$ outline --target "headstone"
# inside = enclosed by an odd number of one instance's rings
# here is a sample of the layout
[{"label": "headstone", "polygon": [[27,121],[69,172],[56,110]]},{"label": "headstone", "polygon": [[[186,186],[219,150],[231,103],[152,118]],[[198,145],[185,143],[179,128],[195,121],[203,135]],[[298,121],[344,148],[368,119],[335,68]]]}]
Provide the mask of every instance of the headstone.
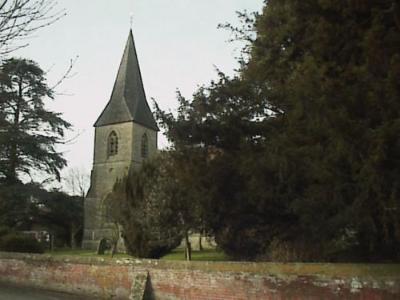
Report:
[{"label": "headstone", "polygon": [[103,238],[99,241],[99,243],[97,249],[97,255],[104,255],[106,250],[108,249],[108,244],[107,239]]}]

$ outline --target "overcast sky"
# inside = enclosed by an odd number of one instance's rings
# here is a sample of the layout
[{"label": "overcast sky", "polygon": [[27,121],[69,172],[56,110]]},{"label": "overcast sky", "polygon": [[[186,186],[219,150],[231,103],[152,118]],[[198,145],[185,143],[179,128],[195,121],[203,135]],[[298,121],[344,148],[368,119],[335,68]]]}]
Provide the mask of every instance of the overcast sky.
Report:
[{"label": "overcast sky", "polygon": [[[238,24],[236,11],[260,11],[263,5],[263,0],[122,0],[115,1],[105,0],[59,0],[59,8],[65,8],[68,15],[56,23],[36,33],[35,37],[29,40],[30,46],[20,50],[13,55],[35,60],[45,70],[49,70],[47,77],[50,85],[54,84],[68,67],[70,59],[79,56],[73,70],[74,77],[64,81],[58,92],[71,95],[59,95],[50,107],[56,111],[62,112],[65,119],[73,124],[73,132],[68,133],[68,137],[77,136],[74,142],[62,147],[64,153],[70,167],[82,167],[89,171],[92,165],[94,134],[93,124],[109,99],[130,27],[130,14],[133,14],[133,32],[147,98],[152,108],[151,98],[155,99],[163,109],[173,109],[177,107],[176,90],[180,90],[184,96],[190,97],[198,86],[206,84],[216,77],[215,66],[227,74],[232,74],[237,65],[235,58],[240,54],[241,43],[227,43],[231,33],[222,29],[217,29],[218,24],[227,22]],[[159,149],[166,146],[166,139],[159,133]]]}]

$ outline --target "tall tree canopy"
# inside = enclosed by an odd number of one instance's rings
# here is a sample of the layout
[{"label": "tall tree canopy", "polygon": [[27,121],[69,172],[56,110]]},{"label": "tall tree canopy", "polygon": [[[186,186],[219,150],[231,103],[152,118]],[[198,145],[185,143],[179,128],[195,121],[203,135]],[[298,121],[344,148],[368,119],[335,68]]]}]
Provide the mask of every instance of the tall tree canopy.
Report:
[{"label": "tall tree canopy", "polygon": [[268,1],[263,13],[257,21],[257,38],[253,45],[250,62],[243,72],[244,77],[260,86],[267,100],[278,112],[273,121],[279,125],[279,131],[273,133],[271,142],[277,154],[283,165],[277,171],[289,179],[297,173],[295,182],[289,186],[296,187],[296,193],[292,194],[289,207],[299,219],[299,234],[316,241],[326,240],[328,249],[333,241],[337,242],[350,231],[356,235],[356,244],[366,257],[381,256],[396,256],[400,238],[399,199],[396,195],[399,191],[399,133],[400,59],[400,33],[398,4],[394,1],[358,1]]},{"label": "tall tree canopy", "polygon": [[9,182],[17,182],[22,174],[31,174],[32,170],[40,170],[59,177],[59,171],[66,165],[66,161],[56,149],[56,145],[63,142],[64,133],[71,125],[62,119],[60,113],[50,111],[45,108],[45,100],[53,98],[53,90],[47,85],[44,72],[36,63],[30,60],[13,58],[4,61],[1,66],[0,81],[0,138],[2,142],[0,146],[0,178],[4,179]]},{"label": "tall tree canopy", "polygon": [[158,114],[176,151],[203,148],[208,154],[208,159],[201,164],[208,169],[207,176],[197,178],[198,182],[210,190],[208,201],[203,201],[207,224],[213,231],[220,246],[229,254],[246,258],[265,255],[273,260],[277,249],[287,249],[286,256],[277,259],[325,260],[358,258],[364,260],[383,259],[399,259],[400,237],[400,201],[398,197],[400,184],[400,145],[398,133],[400,129],[400,44],[399,9],[396,1],[323,1],[269,0],[254,24],[256,38],[250,43],[248,60],[244,62],[237,77],[230,79],[221,74],[220,80],[195,93],[191,102],[181,97],[177,116],[158,110]]}]

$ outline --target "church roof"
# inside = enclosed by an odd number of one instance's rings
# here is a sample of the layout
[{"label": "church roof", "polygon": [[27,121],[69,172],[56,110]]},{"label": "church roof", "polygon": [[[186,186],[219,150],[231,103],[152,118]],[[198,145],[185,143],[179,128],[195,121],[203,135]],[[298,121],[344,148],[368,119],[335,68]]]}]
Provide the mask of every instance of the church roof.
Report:
[{"label": "church roof", "polygon": [[111,96],[109,101],[97,120],[94,125],[96,127],[113,124],[132,121],[154,130],[158,131],[159,130],[147,102],[142,80],[139,64],[135,47],[132,30],[130,30],[128,38],[118,72]]}]

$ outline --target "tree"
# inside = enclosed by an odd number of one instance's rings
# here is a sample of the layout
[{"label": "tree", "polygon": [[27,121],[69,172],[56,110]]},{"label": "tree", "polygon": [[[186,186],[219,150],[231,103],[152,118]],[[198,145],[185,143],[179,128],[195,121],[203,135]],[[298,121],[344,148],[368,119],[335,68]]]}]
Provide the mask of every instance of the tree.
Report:
[{"label": "tree", "polygon": [[65,10],[56,10],[57,2],[52,0],[2,0],[0,3],[0,55],[4,55],[23,47],[27,46],[25,39],[30,36],[38,30],[51,24],[62,18],[65,14]]},{"label": "tree", "polygon": [[131,169],[128,176],[115,184],[113,192],[107,198],[108,210],[109,218],[122,226],[123,233],[126,249],[129,254],[140,257],[154,258],[158,258],[164,255],[179,245],[189,225],[185,223],[188,219],[184,215],[181,204],[183,199],[186,195],[182,191],[176,181],[177,178],[170,173],[172,164],[168,153],[164,153],[154,159],[145,161],[138,170]]},{"label": "tree", "polygon": [[2,114],[2,125],[0,133],[0,138],[3,142],[0,147],[0,177],[11,183],[18,181],[22,174],[30,175],[33,170],[39,170],[54,175],[60,180],[59,170],[67,164],[61,153],[57,152],[55,146],[63,142],[64,131],[72,126],[62,119],[60,114],[45,109],[45,100],[53,98],[53,91],[47,85],[44,73],[36,63],[30,60],[13,58],[4,61],[1,66],[0,87],[0,107]]},{"label": "tree", "polygon": [[70,168],[64,180],[68,188],[69,192],[73,195],[77,195],[83,198],[84,198],[89,188],[90,182],[89,174],[87,172],[84,168]]},{"label": "tree", "polygon": [[[238,258],[250,258],[266,255],[270,257],[276,247],[289,249],[287,260],[319,260],[360,259],[364,260],[399,259],[400,228],[398,191],[399,185],[399,132],[400,58],[399,10],[395,1],[284,1],[272,0],[266,2],[263,12],[254,23],[256,38],[250,41],[248,60],[244,60],[238,75],[231,79],[221,75],[220,80],[196,92],[191,101],[178,96],[180,103],[177,116],[158,110],[158,114],[176,151],[203,148],[206,153],[213,152],[212,159],[205,159],[199,166],[207,170],[208,178],[199,177],[197,182],[210,190],[209,200],[200,202],[206,217],[206,223],[212,229],[218,243],[227,253]],[[199,168],[194,163],[192,169]]]},{"label": "tree", "polygon": [[[204,173],[205,169],[200,162],[204,160],[206,156],[203,149],[198,148],[197,151],[182,148],[181,151],[167,151],[162,154],[159,159],[154,162],[160,171],[157,190],[155,190],[157,197],[167,198],[166,204],[177,215],[177,223],[175,224],[184,240],[185,250],[185,260],[191,260],[192,246],[189,237],[193,232],[199,232],[200,235],[206,231],[201,203],[202,199],[206,199],[208,192],[202,184],[198,184],[197,180],[205,175]],[[167,219],[164,226],[169,226]],[[197,165],[197,169],[192,167]]]},{"label": "tree", "polygon": [[28,184],[17,183],[12,185],[0,185],[0,226],[4,226],[18,230],[29,230],[32,224],[33,219],[37,216],[37,207],[33,199],[40,198],[44,192],[37,184],[32,183]]},{"label": "tree", "polygon": [[257,83],[276,112],[276,123],[279,131],[274,132],[272,139],[276,155],[284,164],[277,171],[287,178],[292,178],[293,195],[287,206],[296,214],[300,238],[313,243],[317,241],[328,252],[351,231],[355,237],[353,245],[364,259],[375,259],[379,257],[395,258],[400,239],[399,215],[395,213],[399,206],[397,196],[399,183],[396,175],[400,169],[398,162],[398,139],[394,134],[398,129],[398,101],[400,90],[398,82],[400,72],[399,57],[400,37],[398,23],[398,5],[393,1],[351,1],[336,3],[329,1],[318,2],[268,1],[263,13],[257,21],[257,39],[253,45],[250,62],[243,73],[244,78]]},{"label": "tree", "polygon": [[83,199],[77,196],[70,196],[62,192],[56,190],[50,191],[43,189],[40,185],[33,183],[25,184],[18,183],[11,185],[0,185],[0,225],[15,230],[31,230],[33,226],[40,226],[46,229],[51,233],[53,241],[60,246],[70,245],[74,249],[79,243],[82,235],[83,223]]},{"label": "tree", "polygon": [[[208,231],[214,235],[219,246],[229,255],[239,258],[251,258],[264,251],[267,244],[265,234],[267,230],[265,215],[261,205],[262,201],[258,196],[263,193],[256,194],[249,186],[251,182],[246,176],[245,167],[258,165],[255,161],[263,150],[263,143],[271,130],[268,126],[267,104],[258,96],[257,91],[250,83],[245,83],[238,77],[230,79],[220,72],[220,78],[218,82],[212,82],[209,87],[201,89],[194,94],[193,100],[189,101],[178,94],[180,105],[176,117],[157,108],[157,114],[162,126],[166,128],[167,136],[174,145],[173,154],[176,158],[175,169],[175,174],[185,174],[179,182],[181,189],[190,191],[192,205],[198,207],[203,225]],[[243,225],[252,226],[251,231]],[[247,238],[242,235],[253,234]]]},{"label": "tree", "polygon": [[59,245],[63,246],[67,244],[72,248],[76,248],[79,244],[81,240],[83,227],[83,199],[78,196],[72,196],[60,191],[54,190],[49,192],[45,191],[37,200],[38,211],[33,220],[38,224],[42,225],[50,230],[53,237]]}]

